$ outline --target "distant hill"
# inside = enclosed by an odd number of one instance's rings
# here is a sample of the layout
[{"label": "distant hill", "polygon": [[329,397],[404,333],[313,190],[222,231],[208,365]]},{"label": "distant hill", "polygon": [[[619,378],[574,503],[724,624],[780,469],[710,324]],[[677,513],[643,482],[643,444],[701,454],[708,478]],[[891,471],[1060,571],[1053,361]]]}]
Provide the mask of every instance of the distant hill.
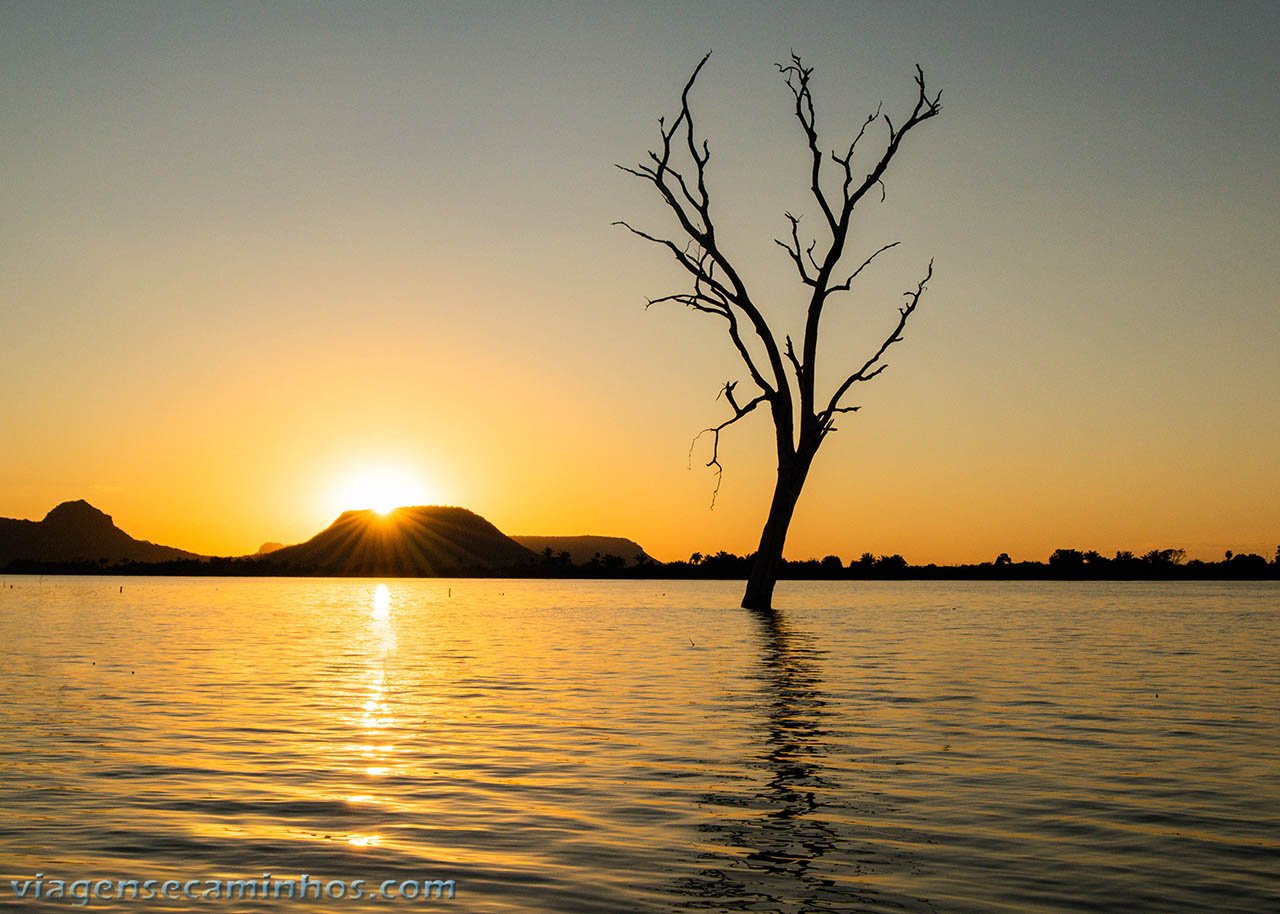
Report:
[{"label": "distant hill", "polygon": [[284,547],[258,557],[257,561],[282,571],[340,576],[377,575],[400,576],[444,576],[488,569],[503,569],[535,561],[534,553],[505,535],[483,517],[458,507],[402,507],[385,516],[369,510],[343,512],[331,526],[303,544]]},{"label": "distant hill", "polygon": [[617,537],[585,535],[575,536],[542,536],[516,535],[511,538],[519,544],[542,556],[549,547],[555,556],[565,552],[569,553],[571,562],[577,565],[586,564],[596,556],[616,555],[630,564],[635,564],[638,556],[648,563],[654,561],[640,545],[629,539]]},{"label": "distant hill", "polygon": [[82,499],[57,505],[42,521],[0,519],[0,570],[32,570],[82,573],[100,568],[130,573],[441,576],[519,571],[522,566],[541,568],[541,558],[548,548],[557,556],[567,552],[573,565],[589,565],[595,556],[617,556],[629,567],[653,561],[635,541],[619,537],[591,536],[536,536],[508,537],[483,517],[459,507],[404,507],[384,516],[369,510],[345,512],[329,527],[306,542],[288,547],[269,541],[255,555],[232,558],[210,558],[175,548],[134,539],[114,525],[112,518]]},{"label": "distant hill", "polygon": [[114,525],[111,517],[83,500],[64,502],[53,509],[40,521],[0,518],[0,569],[17,562],[115,564],[125,562],[159,562],[200,558],[196,554],[178,549],[135,539]]}]

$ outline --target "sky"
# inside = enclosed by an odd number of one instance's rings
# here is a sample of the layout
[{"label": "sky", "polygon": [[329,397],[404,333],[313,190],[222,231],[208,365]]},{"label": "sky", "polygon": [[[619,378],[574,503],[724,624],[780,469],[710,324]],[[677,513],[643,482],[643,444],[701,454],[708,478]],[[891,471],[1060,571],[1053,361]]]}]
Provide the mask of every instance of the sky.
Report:
[{"label": "sky", "polygon": [[728,417],[719,387],[746,375],[717,319],[645,299],[685,289],[674,261],[611,223],[675,232],[651,187],[613,167],[641,162],[700,56],[713,51],[691,98],[699,131],[710,142],[709,188],[725,245],[781,335],[802,325],[803,298],[779,238],[790,210],[814,225],[803,139],[775,64],[796,50],[811,67],[821,145],[843,147],[880,101],[899,123],[914,100],[914,65],[943,93],[943,112],[911,133],[851,238],[850,259],[900,240],[829,314],[821,339],[826,384],[873,352],[931,257],[935,274],[887,371],[850,401],[860,406],[822,446],[789,533],[789,558],[899,553],[918,563],[1043,559],[1054,549],[1178,549],[1212,560],[1228,549],[1272,555],[1280,538],[1280,234],[1279,6],[1269,3],[656,3],[84,4],[0,3],[0,516],[39,519],[58,502],[85,497],[133,536],[209,554],[247,554],[266,541],[301,542],[364,499],[370,479],[392,478],[412,502],[465,505],[509,533],[627,535],[663,561],[704,550],[753,551],[777,467],[764,411],[725,432],[718,502],[705,437],[689,455],[695,433]]}]

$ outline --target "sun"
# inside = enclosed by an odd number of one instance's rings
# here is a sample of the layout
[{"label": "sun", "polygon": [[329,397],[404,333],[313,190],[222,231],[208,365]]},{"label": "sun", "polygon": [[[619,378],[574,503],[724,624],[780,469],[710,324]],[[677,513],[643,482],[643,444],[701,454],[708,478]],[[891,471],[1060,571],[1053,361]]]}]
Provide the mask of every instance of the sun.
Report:
[{"label": "sun", "polygon": [[337,500],[341,510],[358,510],[371,509],[380,514],[385,515],[400,507],[430,504],[432,500],[430,491],[419,476],[404,468],[384,465],[364,467],[348,476],[339,488]]}]

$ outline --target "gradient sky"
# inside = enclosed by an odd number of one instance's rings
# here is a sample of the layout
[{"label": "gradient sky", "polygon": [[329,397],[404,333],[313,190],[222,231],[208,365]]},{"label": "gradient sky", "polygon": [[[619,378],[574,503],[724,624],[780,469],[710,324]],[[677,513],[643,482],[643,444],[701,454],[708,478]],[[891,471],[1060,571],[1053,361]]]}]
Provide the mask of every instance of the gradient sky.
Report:
[{"label": "gradient sky", "polygon": [[1044,558],[1056,546],[1104,550],[1180,547],[1208,559],[1230,549],[1271,554],[1280,540],[1279,71],[1280,5],[1256,4],[807,3],[81,4],[0,3],[0,428],[0,516],[41,518],[57,501],[86,497],[136,537],[220,555],[309,538],[345,507],[352,475],[386,466],[417,480],[421,501],[466,505],[510,533],[625,535],[665,560],[708,549],[753,550],[770,491],[774,463],[765,413],[725,433],[723,488],[711,511],[712,473],[687,457],[692,435],[725,417],[719,385],[745,375],[715,319],[643,301],[683,287],[673,262],[609,223],[618,219],[669,232],[651,188],[612,167],[640,161],[700,55],[715,50],[693,97],[699,127],[712,144],[711,191],[726,243],[778,322],[795,327],[801,305],[786,255],[771,242],[785,231],[784,210],[809,213],[803,143],[774,64],[795,48],[812,66],[822,145],[839,147],[881,99],[892,114],[912,104],[914,63],[943,94],[944,113],[913,132],[888,176],[887,197],[854,232],[854,253],[902,240],[825,328],[826,364],[860,364],[931,256],[936,275],[887,373],[858,392],[861,407],[823,447],[791,529],[789,557],[900,552],[915,563]]}]

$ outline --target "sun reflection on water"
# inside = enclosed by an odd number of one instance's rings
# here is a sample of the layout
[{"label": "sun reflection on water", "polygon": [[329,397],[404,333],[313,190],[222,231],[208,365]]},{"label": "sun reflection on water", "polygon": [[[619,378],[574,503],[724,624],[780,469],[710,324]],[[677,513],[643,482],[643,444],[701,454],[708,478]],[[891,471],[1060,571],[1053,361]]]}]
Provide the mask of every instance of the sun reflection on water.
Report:
[{"label": "sun reflection on water", "polygon": [[[394,729],[395,721],[389,704],[390,680],[387,668],[387,658],[398,646],[393,622],[391,593],[386,584],[379,584],[374,588],[369,627],[373,648],[371,676],[358,718],[359,733],[357,745],[353,747],[360,760],[358,769],[364,781],[358,791],[347,797],[347,803],[380,806],[384,802],[372,788],[375,780],[391,772],[390,762],[397,747],[388,738]],[[375,833],[348,834],[346,842],[355,847],[379,847],[382,837]]]},{"label": "sun reflection on water", "polygon": [[395,650],[397,643],[391,612],[391,594],[386,584],[378,584],[374,591],[373,606],[371,614],[370,630],[383,655]]},{"label": "sun reflection on water", "polygon": [[372,614],[373,620],[384,622],[389,621],[390,615],[390,593],[386,584],[378,584],[374,593],[374,608]]}]

